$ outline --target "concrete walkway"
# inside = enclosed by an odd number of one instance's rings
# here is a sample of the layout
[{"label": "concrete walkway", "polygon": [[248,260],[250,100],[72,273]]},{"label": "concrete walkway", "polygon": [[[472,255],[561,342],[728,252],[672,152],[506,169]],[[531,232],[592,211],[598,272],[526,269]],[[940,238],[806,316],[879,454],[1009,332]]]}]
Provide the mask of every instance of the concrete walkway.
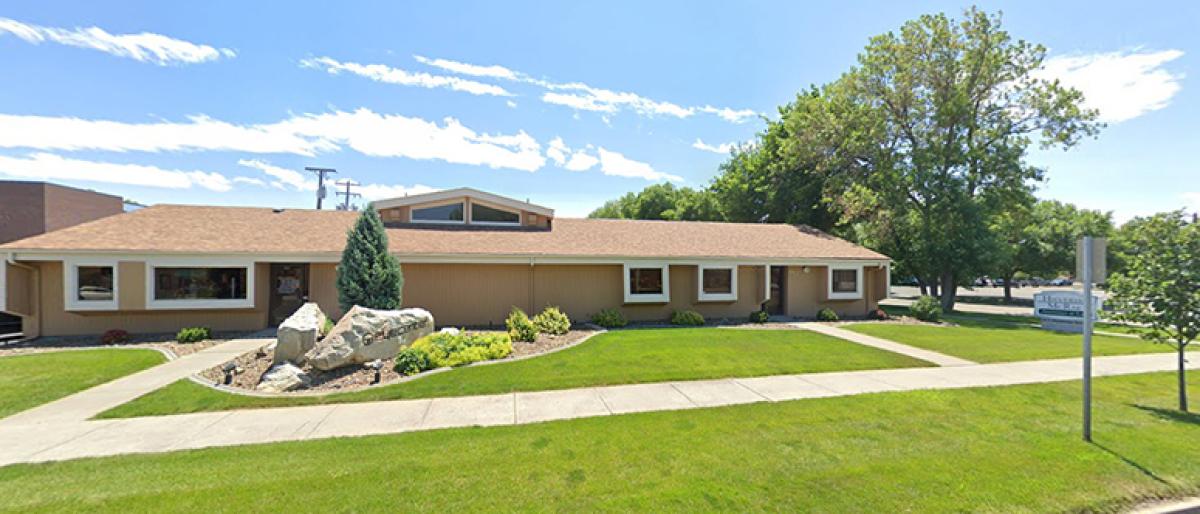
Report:
[{"label": "concrete walkway", "polygon": [[[576,418],[863,394],[876,392],[981,387],[1075,380],[1080,377],[1080,359],[1025,362],[771,376],[765,377],[673,382],[492,395],[217,412],[112,420],[79,421],[78,414],[98,409],[75,407],[71,416],[57,417],[47,410],[42,416],[16,416],[0,420],[0,465],[61,460],[132,453],[148,453],[221,446],[404,432],[453,427],[509,425]],[[1167,353],[1095,358],[1094,366],[1096,376],[1128,374],[1174,370],[1175,355]],[[1188,366],[1200,368],[1200,359],[1194,359]],[[115,403],[115,395],[97,398]]]},{"label": "concrete walkway", "polygon": [[[1033,316],[1033,307],[1001,305],[975,304],[958,301],[954,307],[955,312],[1010,315],[1017,316]],[[914,303],[916,299],[892,297],[878,302],[882,305],[890,305],[907,307]]]},{"label": "concrete walkway", "polygon": [[86,420],[104,411],[130,401],[181,379],[231,360],[237,356],[274,342],[274,338],[248,338],[232,340],[204,350],[172,360],[164,364],[138,372],[11,416],[0,421],[3,425],[55,422],[76,422]]},{"label": "concrete walkway", "polygon": [[975,362],[904,344],[863,334],[824,323],[802,322],[791,324],[796,327],[809,330],[852,342],[904,355],[936,364],[940,366],[964,366],[977,364]]}]

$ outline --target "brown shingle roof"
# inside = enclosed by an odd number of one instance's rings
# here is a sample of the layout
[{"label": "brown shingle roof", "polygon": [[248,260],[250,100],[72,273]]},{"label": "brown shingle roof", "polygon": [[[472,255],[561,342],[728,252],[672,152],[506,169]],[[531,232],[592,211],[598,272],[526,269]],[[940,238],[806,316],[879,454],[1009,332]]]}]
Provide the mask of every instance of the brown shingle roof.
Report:
[{"label": "brown shingle roof", "polygon": [[[388,227],[391,251],[400,255],[469,255],[672,258],[887,259],[883,255],[810,228],[779,224],[759,224],[578,219],[556,218],[551,230],[525,230],[432,226]],[[289,209],[278,212],[268,208],[160,205],[1,245],[0,251],[18,250],[161,253],[339,253],[343,248],[346,231],[353,225],[358,213]]]}]

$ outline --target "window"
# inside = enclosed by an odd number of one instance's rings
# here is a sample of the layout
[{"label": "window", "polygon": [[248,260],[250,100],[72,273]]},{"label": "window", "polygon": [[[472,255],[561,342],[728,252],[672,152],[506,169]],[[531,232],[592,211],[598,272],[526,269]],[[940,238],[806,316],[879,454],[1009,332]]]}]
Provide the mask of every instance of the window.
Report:
[{"label": "window", "polygon": [[644,302],[663,303],[669,301],[669,269],[666,264],[650,263],[637,263],[624,265],[625,277],[625,302],[630,303]]},{"label": "window", "polygon": [[253,264],[197,265],[193,263],[179,263],[168,261],[164,263],[147,263],[148,274],[147,291],[147,307],[151,309],[232,308],[244,308],[253,307]]},{"label": "window", "polygon": [[737,299],[737,280],[736,265],[702,265],[698,267],[699,279],[698,300],[703,301],[733,301]]},{"label": "window", "polygon": [[829,272],[829,299],[862,299],[862,266],[857,267],[830,267]]},{"label": "window", "polygon": [[64,301],[67,310],[117,310],[117,274],[115,262],[64,262],[67,275],[65,280]]},{"label": "window", "polygon": [[411,218],[413,222],[444,223],[463,223],[464,219],[464,204],[460,202],[438,206],[422,208],[414,208],[411,212]]},{"label": "window", "polygon": [[471,207],[471,222],[483,224],[511,224],[516,225],[520,223],[520,216],[518,213],[494,208],[476,203],[473,203]]}]

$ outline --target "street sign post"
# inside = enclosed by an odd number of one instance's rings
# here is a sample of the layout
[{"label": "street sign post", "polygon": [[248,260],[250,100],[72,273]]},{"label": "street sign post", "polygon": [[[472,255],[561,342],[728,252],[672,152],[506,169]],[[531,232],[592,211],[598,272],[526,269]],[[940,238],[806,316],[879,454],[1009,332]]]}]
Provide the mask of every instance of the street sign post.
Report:
[{"label": "street sign post", "polygon": [[1077,260],[1079,267],[1079,275],[1083,282],[1083,440],[1092,442],[1091,395],[1092,358],[1092,336],[1095,317],[1095,310],[1093,306],[1092,288],[1096,273],[1098,267],[1102,277],[1105,272],[1105,260],[1106,240],[1102,238],[1097,239],[1090,236],[1084,236],[1078,245]]}]

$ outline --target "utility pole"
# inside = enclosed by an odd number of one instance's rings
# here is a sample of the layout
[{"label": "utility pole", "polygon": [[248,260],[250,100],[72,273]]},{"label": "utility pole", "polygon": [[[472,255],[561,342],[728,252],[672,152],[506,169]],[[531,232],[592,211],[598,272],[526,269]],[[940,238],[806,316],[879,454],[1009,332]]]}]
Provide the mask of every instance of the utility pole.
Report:
[{"label": "utility pole", "polygon": [[309,167],[305,167],[306,171],[316,174],[318,178],[317,198],[316,209],[320,210],[322,207],[322,200],[326,195],[326,191],[324,185],[325,176],[328,174],[335,174],[337,173],[336,169],[329,168]]},{"label": "utility pole", "polygon": [[350,201],[352,197],[360,197],[361,193],[351,193],[351,187],[354,186],[361,185],[351,180],[346,180],[341,182],[337,182],[336,185],[345,187],[345,191],[335,191],[335,195],[340,196],[344,196],[343,204],[339,208],[339,210],[349,211],[351,208]]},{"label": "utility pole", "polygon": [[1083,266],[1083,358],[1083,439],[1088,442],[1092,441],[1091,398],[1092,362],[1093,309],[1092,302],[1093,258],[1093,237],[1084,235],[1081,246]]}]

